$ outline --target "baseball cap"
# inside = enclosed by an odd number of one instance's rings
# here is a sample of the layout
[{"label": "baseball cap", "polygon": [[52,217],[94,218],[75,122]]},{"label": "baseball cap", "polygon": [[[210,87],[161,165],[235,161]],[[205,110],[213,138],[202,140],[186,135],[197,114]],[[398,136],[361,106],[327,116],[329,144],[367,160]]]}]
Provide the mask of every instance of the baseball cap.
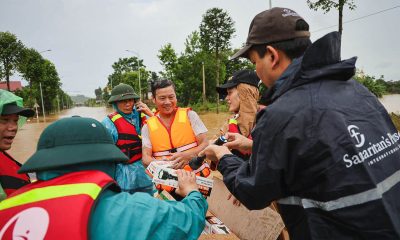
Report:
[{"label": "baseball cap", "polygon": [[246,70],[241,70],[236,72],[235,72],[231,78],[225,83],[221,85],[216,88],[217,92],[221,95],[226,95],[227,93],[227,89],[235,87],[239,84],[242,83],[248,84],[253,86],[258,87],[259,79],[255,72],[256,71]]},{"label": "baseball cap", "polygon": [[233,55],[230,59],[234,59],[240,57],[246,57],[249,50],[253,45],[273,43],[298,38],[306,37],[310,37],[310,32],[303,30],[296,30],[296,23],[300,20],[305,21],[302,17],[292,10],[287,8],[280,8],[276,7],[262,12],[256,15],[253,19],[250,25],[248,35],[245,46]]},{"label": "baseball cap", "polygon": [[16,104],[16,102],[12,102],[14,103],[10,103],[3,106],[3,111],[2,109],[1,115],[8,115],[15,114],[26,117],[31,117],[34,115],[34,111],[28,108],[21,107]]}]

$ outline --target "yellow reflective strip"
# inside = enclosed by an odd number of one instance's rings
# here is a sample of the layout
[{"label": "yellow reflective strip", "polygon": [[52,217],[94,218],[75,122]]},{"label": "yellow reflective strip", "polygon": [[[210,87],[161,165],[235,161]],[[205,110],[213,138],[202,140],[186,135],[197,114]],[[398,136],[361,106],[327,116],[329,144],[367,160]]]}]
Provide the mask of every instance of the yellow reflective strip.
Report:
[{"label": "yellow reflective strip", "polygon": [[111,122],[114,122],[118,119],[122,117],[122,115],[118,114],[114,116],[113,116],[111,120],[113,121]]},{"label": "yellow reflective strip", "polygon": [[154,131],[158,129],[158,126],[156,121],[157,121],[156,117],[152,117],[147,120],[147,124],[149,128],[149,132],[152,131]]},{"label": "yellow reflective strip", "polygon": [[35,202],[62,197],[83,194],[90,196],[94,201],[100,193],[101,189],[97,184],[91,183],[79,183],[77,184],[70,184],[55,186],[50,186],[31,190],[7,199],[1,202],[0,203],[0,210],[3,210],[14,207]]},{"label": "yellow reflective strip", "polygon": [[237,126],[237,120],[235,119],[229,119],[229,124],[236,124]]},{"label": "yellow reflective strip", "polygon": [[187,112],[186,110],[180,109],[178,111],[178,122],[183,123],[185,123],[187,118],[186,119]]}]

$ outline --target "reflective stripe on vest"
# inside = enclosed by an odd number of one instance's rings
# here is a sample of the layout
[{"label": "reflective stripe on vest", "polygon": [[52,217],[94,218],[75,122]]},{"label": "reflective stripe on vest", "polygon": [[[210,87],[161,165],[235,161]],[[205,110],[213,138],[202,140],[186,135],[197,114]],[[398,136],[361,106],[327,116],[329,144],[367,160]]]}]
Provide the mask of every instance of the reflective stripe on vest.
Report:
[{"label": "reflective stripe on vest", "polygon": [[400,169],[393,174],[384,180],[377,184],[375,188],[362,192],[342,197],[331,201],[323,202],[311,199],[304,199],[294,196],[293,196],[278,200],[278,203],[288,205],[297,205],[301,206],[306,209],[309,208],[317,208],[326,211],[331,211],[344,208],[366,203],[372,201],[382,198],[382,195],[388,191],[394,186],[400,182]]},{"label": "reflective stripe on vest", "polygon": [[198,145],[197,142],[195,142],[176,148],[172,149],[167,151],[155,152],[153,154],[154,157],[158,157],[167,156],[171,155],[171,153],[178,152],[182,152],[188,150],[197,146]]},{"label": "reflective stripe on vest", "polygon": [[142,153],[141,144],[142,146],[141,136],[136,132],[136,127],[125,119],[120,113],[114,112],[108,116],[115,126],[117,130],[118,134],[118,139],[116,143],[117,147],[120,148],[123,153],[130,159],[127,163],[132,163],[141,159],[142,157]]},{"label": "reflective stripe on vest", "polygon": [[78,184],[70,184],[55,186],[50,186],[31,190],[9,198],[5,200],[0,203],[0,211],[6,209],[22,205],[55,198],[70,196],[72,195],[85,194],[95,200],[102,189],[97,184],[91,183],[80,183]]},{"label": "reflective stripe on vest", "polygon": [[[238,115],[237,113],[234,117],[229,119],[228,122],[228,132],[233,133],[238,133],[242,135],[239,128],[237,119]],[[231,149],[232,153],[246,160],[248,160],[251,154],[251,151],[244,151],[235,149]],[[251,134],[248,135],[250,136],[247,136],[248,139],[252,139]]]}]

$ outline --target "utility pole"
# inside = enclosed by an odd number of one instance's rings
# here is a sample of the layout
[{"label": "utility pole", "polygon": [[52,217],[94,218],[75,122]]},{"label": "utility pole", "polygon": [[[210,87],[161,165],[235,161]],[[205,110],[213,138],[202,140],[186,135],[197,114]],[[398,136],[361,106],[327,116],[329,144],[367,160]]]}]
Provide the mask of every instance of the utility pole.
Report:
[{"label": "utility pole", "polygon": [[41,96],[42,106],[43,119],[45,122],[45,115],[44,102],[43,98],[42,87],[41,82],[39,82]]},{"label": "utility pole", "polygon": [[269,9],[273,8],[272,7],[272,0],[269,0]]},{"label": "utility pole", "polygon": [[206,95],[205,80],[205,73],[204,62],[202,62],[202,73],[203,89],[203,104],[207,103],[206,102]]},{"label": "utility pole", "polygon": [[[217,70],[216,83],[216,87],[220,86],[219,85],[219,66],[220,62],[218,58],[217,61]],[[216,111],[218,115],[219,113],[219,93],[217,93],[217,102]]]},{"label": "utility pole", "polygon": [[60,105],[59,96],[58,93],[56,97],[57,97],[58,113],[60,113]]}]

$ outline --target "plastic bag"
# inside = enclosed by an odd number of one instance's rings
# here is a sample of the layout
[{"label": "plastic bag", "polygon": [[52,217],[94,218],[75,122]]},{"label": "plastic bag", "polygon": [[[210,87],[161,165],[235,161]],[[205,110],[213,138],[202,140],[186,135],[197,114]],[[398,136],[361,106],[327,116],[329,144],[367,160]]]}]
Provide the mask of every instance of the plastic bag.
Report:
[{"label": "plastic bag", "polygon": [[146,192],[153,195],[155,191],[154,185],[150,177],[145,173],[145,169],[141,161],[137,161],[131,164],[117,164],[115,177],[117,182],[123,191],[131,193],[138,192]]}]

